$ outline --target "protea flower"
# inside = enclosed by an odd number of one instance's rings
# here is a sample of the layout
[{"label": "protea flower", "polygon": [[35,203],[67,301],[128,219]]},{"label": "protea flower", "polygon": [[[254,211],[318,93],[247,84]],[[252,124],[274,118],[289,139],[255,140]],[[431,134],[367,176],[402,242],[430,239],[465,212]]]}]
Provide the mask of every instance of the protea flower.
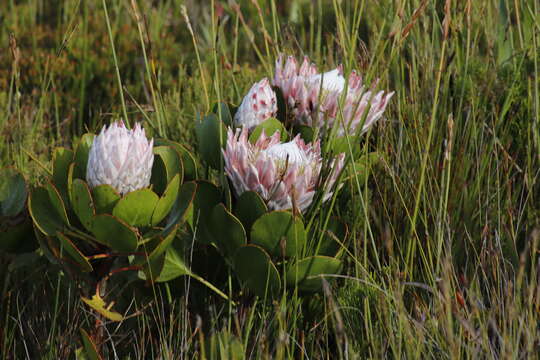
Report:
[{"label": "protea flower", "polygon": [[343,166],[344,160],[344,154],[339,155],[331,162],[329,174],[324,180],[320,177],[323,165],[319,141],[307,144],[297,135],[292,141],[285,143],[280,143],[280,135],[278,131],[269,137],[263,132],[255,144],[248,141],[248,130],[244,128],[235,132],[229,128],[227,145],[223,152],[225,163],[225,171],[232,183],[237,196],[246,191],[255,191],[264,199],[271,210],[278,210],[296,208],[302,211],[306,210],[312,202],[316,191],[320,188],[324,190],[323,200],[330,198],[332,194],[331,190]]},{"label": "protea flower", "polygon": [[149,186],[154,157],[153,150],[153,138],[149,142],[145,135],[145,130],[137,123],[132,130],[127,129],[122,122],[115,122],[108,127],[104,126],[100,134],[94,138],[88,160],[86,179],[90,187],[106,184],[111,186],[123,195],[132,191]]},{"label": "protea flower", "polygon": [[280,89],[288,106],[292,111],[293,118],[301,118],[309,115],[311,111],[309,106],[308,91],[306,84],[308,78],[317,74],[317,69],[315,65],[310,62],[307,56],[299,67],[295,57],[289,56],[285,62],[283,60],[283,55],[280,55],[276,61],[275,74],[274,73],[273,85]]},{"label": "protea flower", "polygon": [[[338,135],[343,136],[347,130],[354,134],[366,117],[361,130],[363,133],[381,117],[393,93],[386,93],[382,91],[375,94],[376,81],[367,90],[363,83],[362,77],[353,70],[346,81],[341,66],[326,73],[318,73],[314,65],[309,65],[309,61],[306,57],[302,65],[299,69],[296,60],[290,56],[284,65],[282,56],[281,56],[277,59],[274,80],[274,85],[280,88],[283,93],[288,105],[292,110],[294,123],[322,128],[327,127],[332,129],[338,117],[340,100],[344,91],[346,92],[341,111],[343,115],[343,121],[338,128]],[[368,113],[364,114],[368,108]]]},{"label": "protea flower", "polygon": [[269,80],[265,78],[254,84],[244,98],[235,115],[234,121],[237,126],[244,126],[250,129],[258,125],[267,119],[274,116],[277,111],[277,103],[276,96],[270,85]]}]

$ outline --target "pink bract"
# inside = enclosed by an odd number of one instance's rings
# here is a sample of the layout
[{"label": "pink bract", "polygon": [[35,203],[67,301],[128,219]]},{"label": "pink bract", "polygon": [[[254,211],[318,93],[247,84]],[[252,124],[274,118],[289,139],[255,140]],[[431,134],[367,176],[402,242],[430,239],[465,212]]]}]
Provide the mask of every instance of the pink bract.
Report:
[{"label": "pink bract", "polygon": [[316,191],[321,188],[324,192],[323,200],[330,198],[332,194],[332,188],[344,165],[344,153],[337,156],[330,164],[330,174],[324,179],[320,177],[323,166],[319,141],[307,144],[297,135],[292,141],[285,143],[280,143],[280,135],[278,131],[269,137],[263,132],[254,145],[248,139],[248,130],[244,128],[235,130],[229,129],[227,144],[223,152],[225,163],[225,171],[232,183],[237,197],[246,191],[255,191],[263,198],[271,210],[279,210],[296,208],[304,212],[312,202]]}]

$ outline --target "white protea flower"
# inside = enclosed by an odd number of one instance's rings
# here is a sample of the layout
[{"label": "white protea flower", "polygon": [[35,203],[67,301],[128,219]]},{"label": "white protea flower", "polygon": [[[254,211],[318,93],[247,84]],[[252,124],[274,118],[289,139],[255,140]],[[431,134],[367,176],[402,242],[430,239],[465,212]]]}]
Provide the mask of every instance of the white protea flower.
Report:
[{"label": "white protea flower", "polygon": [[318,85],[321,86],[321,81],[323,91],[327,91],[332,92],[336,91],[341,93],[345,88],[346,79],[343,77],[342,72],[340,68],[336,68],[336,69],[320,74],[313,75],[308,78],[308,82],[314,86]]},{"label": "white protea flower", "polygon": [[263,132],[254,145],[248,139],[248,132],[246,128],[234,132],[229,128],[227,145],[223,152],[225,163],[225,171],[232,183],[237,197],[246,191],[255,191],[263,198],[271,210],[279,210],[290,209],[294,207],[302,211],[306,210],[312,202],[316,191],[320,188],[324,190],[323,200],[330,198],[332,194],[331,190],[344,165],[344,153],[337,156],[330,164],[329,175],[324,179],[320,177],[323,164],[319,142],[306,144],[298,135],[291,142],[281,143],[279,131],[270,137]]},{"label": "white protea flower", "polygon": [[121,121],[111,124],[108,128],[104,126],[99,135],[94,138],[89,154],[86,177],[87,182],[91,188],[104,184],[110,185],[122,195],[138,189],[148,187],[150,183],[151,173],[154,158],[153,149],[153,138],[149,142],[145,135],[145,130],[137,123],[132,130],[127,129]]},{"label": "white protea flower", "polygon": [[234,122],[237,126],[245,126],[250,130],[269,118],[274,116],[277,112],[277,103],[276,96],[270,85],[269,80],[265,78],[254,84],[244,98],[235,115]]},{"label": "white protea flower", "polygon": [[309,65],[309,60],[305,57],[304,62],[299,69],[295,58],[289,57],[284,66],[282,55],[276,62],[274,85],[280,88],[289,107],[292,111],[293,116],[292,121],[298,124],[318,127],[322,129],[326,127],[332,128],[338,119],[342,94],[346,91],[341,110],[343,121],[338,127],[338,136],[343,136],[348,131],[352,133],[356,132],[364,120],[361,132],[365,132],[372,125],[381,118],[388,103],[394,93],[381,91],[375,94],[376,81],[367,89],[363,83],[362,77],[353,70],[347,80],[343,75],[343,70],[341,66],[325,73],[318,73],[315,65]]}]

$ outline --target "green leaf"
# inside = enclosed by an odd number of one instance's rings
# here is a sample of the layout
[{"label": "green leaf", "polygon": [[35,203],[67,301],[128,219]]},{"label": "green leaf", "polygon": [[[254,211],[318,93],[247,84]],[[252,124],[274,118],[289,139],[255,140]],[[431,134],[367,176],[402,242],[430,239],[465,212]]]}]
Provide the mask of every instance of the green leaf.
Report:
[{"label": "green leaf", "polygon": [[38,245],[35,238],[32,224],[32,220],[26,213],[23,221],[19,223],[17,219],[17,224],[9,224],[7,220],[4,223],[0,222],[0,251],[9,253],[18,254],[34,251]]},{"label": "green leaf", "polygon": [[197,165],[195,159],[189,150],[181,144],[170,140],[164,139],[155,139],[155,146],[169,146],[174,148],[179,154],[182,161],[183,166],[184,170],[184,179],[189,181],[197,179]]},{"label": "green leaf", "polygon": [[90,149],[93,143],[93,140],[95,136],[94,134],[86,133],[81,138],[76,148],[75,153],[74,159],[75,163],[74,174],[73,173],[74,178],[86,179],[86,173],[88,160]]},{"label": "green leaf", "polygon": [[234,259],[234,267],[237,274],[240,279],[252,292],[261,297],[271,296],[279,293],[281,285],[279,273],[266,252],[261,248],[255,245],[250,245],[241,246],[236,252]]},{"label": "green leaf", "polygon": [[131,252],[136,251],[138,244],[136,231],[127,224],[119,219],[107,214],[99,215],[94,217],[92,231],[95,236],[97,241],[111,247],[114,251],[123,252]]},{"label": "green leaf", "polygon": [[159,199],[152,215],[151,222],[152,226],[155,226],[161,222],[169,213],[173,207],[178,196],[180,184],[180,174],[177,174],[171,181],[163,194]]},{"label": "green leaf", "polygon": [[215,114],[209,114],[203,118],[202,122],[198,123],[196,126],[196,132],[198,140],[199,150],[201,157],[206,163],[215,169],[220,169],[222,156],[221,149],[226,146],[227,138],[227,129],[223,122],[220,121]]},{"label": "green leaf", "polygon": [[121,321],[125,318],[120,314],[111,310],[113,303],[107,305],[103,299],[101,298],[99,294],[96,294],[90,299],[81,296],[82,301],[84,302],[94,310],[109,320],[117,322]]},{"label": "green leaf", "polygon": [[287,140],[288,136],[286,130],[281,122],[275,118],[269,118],[254,128],[249,138],[251,143],[256,143],[260,136],[263,130],[268,137],[272,136],[276,131],[280,131],[280,139],[282,142]]},{"label": "green leaf", "polygon": [[223,204],[219,204],[214,207],[211,216],[210,231],[212,234],[215,241],[220,249],[226,254],[230,256],[233,256],[237,249],[241,246],[247,243],[246,233],[241,223],[234,215],[227,211]]},{"label": "green leaf", "polygon": [[235,205],[234,213],[242,223],[246,232],[250,232],[253,224],[256,220],[268,211],[268,209],[264,201],[261,196],[257,193],[252,191],[246,191],[239,197]]},{"label": "green leaf", "polygon": [[113,188],[109,185],[103,184],[95,187],[91,190],[95,208],[96,214],[111,213],[117,203],[121,199],[121,195]]},{"label": "green leaf", "polygon": [[296,256],[302,251],[306,241],[306,233],[301,219],[292,215],[292,213],[285,211],[274,211],[265,214],[256,220],[251,229],[251,243],[258,245],[265,249],[273,256],[285,256],[289,257]]},{"label": "green leaf", "polygon": [[310,143],[314,141],[314,128],[309,126],[303,125],[298,125],[294,127],[294,133],[296,134],[300,134],[301,138],[303,139],[305,143]]},{"label": "green leaf", "polygon": [[183,170],[180,156],[176,150],[169,146],[158,146],[153,149],[155,155],[151,181],[154,186],[154,190],[159,194],[162,194],[172,179],[178,174],[180,175],[180,181],[181,183]]},{"label": "green leaf", "polygon": [[82,272],[89,272],[94,271],[92,267],[86,256],[84,256],[82,252],[77,248],[69,238],[62,233],[58,232],[55,234],[60,241],[63,247],[64,254],[67,253],[70,257],[79,267]]},{"label": "green leaf", "polygon": [[69,226],[70,225],[65,205],[63,200],[58,190],[50,181],[46,186],[49,195],[50,203],[56,211],[64,223]]},{"label": "green leaf", "polygon": [[[155,259],[160,255],[164,253],[171,244],[175,238],[177,232],[178,226],[175,226],[171,231],[167,232],[162,232],[157,236],[155,238],[158,242],[150,252],[149,259]],[[144,249],[147,250],[149,249]]]},{"label": "green leaf", "polygon": [[167,225],[163,231],[167,232],[181,222],[192,205],[196,190],[197,186],[195,182],[188,182],[183,184],[180,188],[180,190],[175,203],[168,216],[167,221]]},{"label": "green leaf", "polygon": [[61,216],[56,212],[54,208],[51,208],[51,202],[48,190],[44,187],[37,187],[32,192],[28,201],[28,206],[30,214],[37,228],[46,235],[51,236],[55,236],[57,230],[61,230],[64,226]]},{"label": "green leaf", "polygon": [[89,187],[85,182],[80,179],[75,179],[71,186],[71,202],[73,210],[78,217],[82,224],[87,230],[91,230],[92,226],[93,218],[95,215],[95,211]]},{"label": "green leaf", "polygon": [[67,199],[67,184],[69,168],[73,160],[74,156],[74,152],[68,149],[61,147],[55,149],[53,156],[53,175],[52,179],[55,186],[59,191],[65,202]]},{"label": "green leaf", "polygon": [[164,267],[166,254],[163,253],[151,258],[149,257],[138,257],[136,264],[140,264],[141,268],[138,274],[139,278],[143,280],[147,280],[151,282],[155,282],[159,280],[158,279]]},{"label": "green leaf", "polygon": [[150,189],[140,189],[127,194],[118,201],[113,210],[113,215],[124,221],[132,226],[139,227],[143,227],[150,226],[153,212],[159,200],[158,196]]},{"label": "green leaf", "polygon": [[203,243],[209,244],[214,240],[209,230],[211,213],[215,205],[221,202],[221,190],[215,185],[206,181],[199,181],[197,184],[197,188],[193,202],[194,206],[193,213],[192,226],[196,228],[197,239]]},{"label": "green leaf", "polygon": [[332,275],[339,274],[342,264],[338,259],[324,256],[313,256],[301,260],[288,266],[286,274],[286,281],[289,286],[293,286],[298,285],[299,289],[303,291],[314,292],[319,291],[322,287],[322,275]]},{"label": "green leaf", "polygon": [[164,264],[161,272],[159,276],[156,281],[159,282],[166,282],[183,275],[190,275],[191,273],[187,265],[185,264],[182,252],[174,246],[169,246],[166,252]]},{"label": "green leaf", "polygon": [[1,168],[0,183],[0,216],[4,216],[9,217],[17,215],[23,211],[28,193],[25,180],[22,174],[20,174],[15,168]]},{"label": "green leaf", "polygon": [[232,126],[233,122],[232,112],[229,106],[229,104],[222,102],[220,102],[213,105],[212,111],[224,124],[228,126]]}]

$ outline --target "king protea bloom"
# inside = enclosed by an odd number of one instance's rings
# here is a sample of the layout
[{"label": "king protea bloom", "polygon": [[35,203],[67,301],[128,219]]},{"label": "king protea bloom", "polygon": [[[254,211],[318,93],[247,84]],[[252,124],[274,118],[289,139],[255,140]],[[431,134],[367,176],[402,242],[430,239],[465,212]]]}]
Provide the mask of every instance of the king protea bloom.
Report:
[{"label": "king protea bloom", "polygon": [[[314,65],[310,65],[307,57],[299,68],[294,57],[288,57],[287,61],[283,63],[283,55],[277,59],[274,80],[274,85],[280,88],[288,105],[292,110],[292,121],[297,124],[313,126],[323,129],[326,127],[331,129],[342,113],[343,119],[338,126],[338,136],[343,136],[346,132],[355,133],[362,124],[360,132],[364,132],[378,120],[382,117],[388,103],[394,93],[382,91],[375,93],[376,81],[367,88],[363,82],[362,77],[353,70],[346,80],[341,66],[326,73],[318,73]],[[341,100],[342,94],[346,91],[345,98]],[[340,110],[340,101],[343,102]]]},{"label": "king protea bloom", "polygon": [[271,210],[281,210],[295,208],[303,211],[307,209],[312,202],[317,189],[323,190],[323,200],[330,198],[332,194],[332,188],[343,167],[344,161],[344,154],[339,154],[330,164],[328,174],[323,180],[321,173],[323,166],[319,141],[307,144],[297,135],[291,142],[281,143],[279,131],[268,137],[263,131],[256,143],[252,144],[248,139],[248,130],[244,128],[235,131],[229,129],[227,144],[223,152],[225,164],[225,171],[233,185],[236,195],[239,196],[246,191],[255,191],[263,198]]},{"label": "king protea bloom", "polygon": [[252,86],[248,93],[243,99],[234,117],[234,121],[237,126],[243,126],[252,129],[269,118],[275,116],[277,109],[277,103],[276,96],[271,87],[268,79],[264,78]]},{"label": "king protea bloom", "polygon": [[122,122],[115,122],[108,127],[104,126],[100,134],[94,138],[89,154],[86,177],[87,182],[91,188],[104,184],[110,185],[119,193],[123,195],[142,188],[148,187],[150,183],[151,173],[154,158],[153,149],[153,138],[149,142],[145,135],[145,130],[137,123],[132,130],[127,129]]}]

